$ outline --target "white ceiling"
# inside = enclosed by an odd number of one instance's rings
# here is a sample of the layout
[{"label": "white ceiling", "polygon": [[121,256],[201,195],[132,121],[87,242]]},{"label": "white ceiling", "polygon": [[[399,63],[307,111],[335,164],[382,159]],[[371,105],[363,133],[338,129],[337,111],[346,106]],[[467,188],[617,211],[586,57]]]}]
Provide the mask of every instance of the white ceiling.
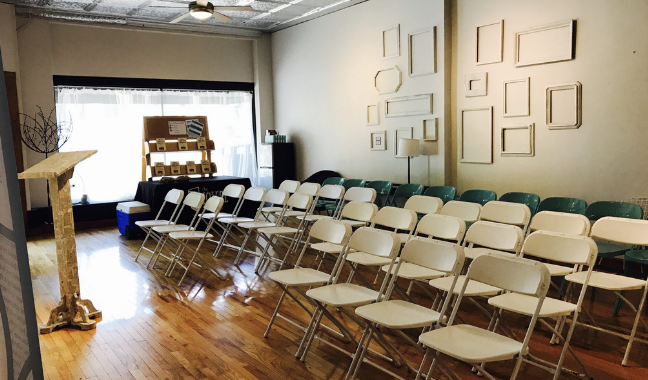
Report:
[{"label": "white ceiling", "polygon": [[176,24],[169,24],[170,21],[187,12],[190,0],[0,0],[0,2],[14,4],[18,15],[100,24],[127,25],[183,30],[251,36],[266,32],[274,32],[368,0],[210,0],[214,6],[251,5],[255,11],[222,11],[222,13],[232,18],[232,22],[224,23],[212,18],[205,22],[201,22],[189,16]]}]

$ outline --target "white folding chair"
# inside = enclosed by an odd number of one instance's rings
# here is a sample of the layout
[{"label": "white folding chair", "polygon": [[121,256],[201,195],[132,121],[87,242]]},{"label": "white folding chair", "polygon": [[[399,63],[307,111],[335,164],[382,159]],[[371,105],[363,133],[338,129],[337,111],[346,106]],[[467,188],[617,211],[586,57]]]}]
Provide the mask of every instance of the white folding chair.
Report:
[{"label": "white folding chair", "polygon": [[[320,251],[331,253],[340,253],[346,245],[352,233],[352,226],[332,219],[317,220],[310,229],[310,233],[302,250],[297,260],[294,268],[290,269],[274,271],[269,273],[269,277],[283,290],[264,335],[266,338],[277,316],[299,327],[304,333],[306,328],[278,313],[286,294],[312,316],[312,311],[308,308],[292,293],[291,289],[310,302],[310,298],[306,297],[304,290],[299,288],[320,286],[331,283],[337,271],[342,256],[338,254],[338,258],[330,272],[320,271],[321,265],[315,269],[301,266],[302,262],[307,247]],[[341,247],[341,250],[330,250],[330,246]],[[312,243],[313,239],[317,240],[317,243]]]},{"label": "white folding chair", "polygon": [[494,250],[514,254],[518,254],[523,242],[524,236],[522,229],[517,226],[498,223],[485,221],[478,221],[471,225],[465,235],[464,243],[465,249],[465,255],[467,259],[473,259],[478,255],[488,250]]},{"label": "white folding chair", "polygon": [[354,227],[360,227],[368,225],[374,218],[378,211],[378,206],[371,202],[351,201],[346,204],[339,214],[337,219]]},{"label": "white folding chair", "polygon": [[[389,276],[385,276],[378,292],[370,286],[364,286],[351,283],[337,283],[350,249],[382,258],[389,258],[393,266],[400,249],[400,241],[396,233],[366,227],[362,227],[354,232],[349,241],[347,249],[344,253],[335,278],[332,284],[308,290],[306,294],[317,305],[295,356],[304,362],[319,327],[323,316],[333,323],[343,334],[357,346],[358,341],[344,324],[333,314],[327,310],[327,306],[336,307],[352,321],[362,327],[362,322],[356,317],[354,311],[347,309],[380,301],[388,290]],[[382,356],[393,361],[396,355],[378,338],[378,342],[390,357]],[[319,336],[320,341],[329,343],[333,347],[349,355],[353,354],[345,350]]]},{"label": "white folding chair", "polygon": [[[319,198],[319,193],[321,189],[321,185],[317,183],[310,183],[306,182],[301,184],[295,193],[310,195],[314,201],[311,206],[311,209],[309,209],[307,214],[311,215],[314,209],[316,203]],[[305,216],[303,212],[299,210],[289,210],[284,213],[284,217],[303,217]]]},{"label": "white folding chair", "polygon": [[[178,265],[185,270],[178,283],[180,287],[190,268],[194,265],[200,268],[204,268],[207,266],[197,263],[198,254],[202,245],[207,239],[211,239],[213,236],[210,231],[217,218],[210,218],[204,231],[193,230],[189,231],[179,231],[169,233],[169,238],[177,242],[178,247],[174,259],[170,264],[165,275],[169,277]],[[212,195],[204,204],[203,215],[208,212],[218,216],[224,204],[224,198]],[[224,277],[215,270],[211,268],[211,272],[221,279]],[[186,264],[182,262],[182,258],[185,253],[188,253],[188,259]],[[190,242],[197,242],[195,249],[190,246]]]},{"label": "white folding chair", "polygon": [[243,204],[243,196],[245,192],[245,186],[238,184],[228,184],[223,190],[221,195],[225,203],[232,201],[236,202],[233,208],[231,213],[219,212],[217,215],[211,212],[207,212],[203,214],[202,218],[206,220],[206,223],[209,223],[209,219],[216,218],[216,219],[221,218],[237,216]]},{"label": "white folding chair", "polygon": [[372,188],[368,188],[352,187],[345,191],[343,200],[340,206],[337,207],[338,214],[331,215],[335,218],[339,220],[341,212],[348,203],[353,202],[357,202],[374,203],[376,198],[377,194],[376,190]]},{"label": "white folding chair", "polygon": [[462,219],[465,221],[467,230],[475,221],[479,220],[482,208],[480,204],[470,202],[458,201],[450,201],[443,206],[439,213],[442,215],[454,216]]},{"label": "white folding chair", "polygon": [[[593,317],[585,310],[593,324],[577,322],[579,324],[595,330],[605,332],[628,340],[622,363],[623,367],[627,365],[631,348],[634,341],[648,343],[648,339],[636,337],[638,325],[640,320],[648,332],[648,326],[641,316],[646,300],[648,289],[648,280],[631,278],[625,276],[594,271],[589,280],[589,287],[611,291],[635,313],[634,323],[630,334],[625,331],[617,331],[605,328],[595,324]],[[604,217],[595,222],[591,230],[591,237],[596,241],[628,245],[648,246],[648,221],[613,217]],[[630,290],[643,290],[638,309],[622,293]],[[566,280],[575,283],[584,284],[587,277],[587,272],[578,272],[565,276]]]},{"label": "white folding chair", "polygon": [[[429,379],[436,363],[440,366],[442,371],[457,379],[461,377],[446,363],[442,354],[467,363],[488,379],[495,380],[493,376],[484,369],[483,363],[507,360],[516,360],[510,379],[516,379],[546,295],[551,277],[544,264],[531,260],[504,254],[489,252],[477,257],[473,260],[466,276],[466,281],[460,286],[460,290],[447,326],[423,333],[419,338],[419,342],[426,348],[416,379],[418,379],[424,368],[427,357],[433,355],[432,364],[427,373]],[[492,331],[466,324],[454,325],[455,318],[466,290],[472,280],[511,292],[534,297],[531,321],[522,342],[496,333]],[[495,319],[491,318],[491,325]]]},{"label": "white folding chair", "polygon": [[[265,188],[257,187],[251,187],[245,191],[243,198],[243,202],[251,202],[260,203],[253,218],[237,216],[238,214],[234,216],[221,218],[217,220],[218,224],[225,227],[217,246],[213,253],[214,257],[218,257],[224,246],[236,249],[237,251],[241,248],[242,240],[235,234],[231,234],[232,228],[239,223],[250,222],[261,218],[262,209],[264,206],[263,200],[267,192]],[[235,245],[227,243],[227,238],[230,237],[235,240],[238,245]]]},{"label": "white folding chair", "polygon": [[531,232],[542,230],[575,235],[588,236],[590,229],[590,221],[584,215],[568,213],[548,211],[541,211],[532,217],[528,230]]},{"label": "white folding chair", "polygon": [[[299,193],[308,194],[315,197],[320,187],[320,185],[316,183],[305,183],[301,184],[297,181],[284,180],[280,185],[279,190],[288,192],[290,195],[294,193]],[[262,210],[264,216],[266,220],[271,221],[269,217],[273,214],[276,217],[278,213],[283,211],[282,207],[276,206],[271,206],[269,207],[264,207]]]},{"label": "white folding chair", "polygon": [[[342,200],[344,196],[345,192],[344,186],[338,185],[325,185],[318,191],[318,198],[322,200],[333,202],[336,206],[334,214],[335,216],[338,212],[338,208],[340,208],[342,204]],[[318,214],[312,214],[305,217],[308,222],[312,222],[323,219],[330,218],[332,216]],[[297,219],[302,218],[302,216],[298,216]]]},{"label": "white folding chair", "polygon": [[490,201],[483,206],[480,216],[480,220],[512,225],[520,227],[525,235],[531,218],[531,212],[528,206],[524,204],[496,201]]},{"label": "white folding chair", "polygon": [[443,206],[443,201],[439,198],[430,196],[416,195],[412,195],[406,202],[403,208],[408,209],[414,211],[418,214],[424,215],[431,214],[435,214],[439,212]]},{"label": "white folding chair", "polygon": [[[386,329],[394,333],[423,353],[423,349],[401,330],[417,328],[433,328],[445,314],[452,297],[447,297],[440,311],[436,311],[430,308],[415,303],[402,300],[389,299],[397,280],[393,276],[388,294],[383,301],[359,307],[355,311],[356,315],[362,317],[367,323],[356,352],[347,374],[347,379],[355,379],[361,364],[374,334],[381,337],[397,354],[401,362],[405,364],[409,370],[416,372],[399,350],[394,347],[384,335]],[[450,274],[455,276],[459,275],[464,263],[463,249],[459,245],[420,237],[415,237],[408,241],[403,249],[395,271],[398,272],[406,266],[416,267],[421,271],[427,271],[437,276],[442,276]],[[398,375],[375,363],[367,362],[375,367],[400,379]]]},{"label": "white folding chair", "polygon": [[[167,193],[161,206],[154,220],[135,221],[135,224],[147,233],[136,256],[134,261],[137,261],[143,249],[144,249],[152,253],[151,249],[145,248],[145,244],[153,232],[152,227],[161,225],[174,224],[179,216],[178,210],[181,206],[182,200],[184,196],[184,191],[176,189],[170,189]],[[171,215],[168,220],[161,220],[160,218],[167,204],[175,205]],[[154,234],[154,238],[156,241],[160,238]]]}]

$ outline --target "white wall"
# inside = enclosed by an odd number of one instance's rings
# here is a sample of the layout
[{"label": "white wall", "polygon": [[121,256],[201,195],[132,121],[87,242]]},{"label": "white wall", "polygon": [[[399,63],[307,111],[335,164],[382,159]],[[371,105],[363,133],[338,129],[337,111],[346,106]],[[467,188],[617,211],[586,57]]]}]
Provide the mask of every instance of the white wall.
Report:
[{"label": "white wall", "polygon": [[[492,105],[494,110],[494,161],[493,165],[457,163],[457,174],[453,181],[462,191],[473,188],[493,189],[500,195],[508,191],[524,191],[536,193],[542,197],[555,196],[579,197],[591,202],[597,200],[618,200],[624,197],[648,197],[648,178],[644,166],[648,159],[646,144],[648,117],[648,80],[646,39],[648,35],[648,1],[570,0],[522,1],[506,0],[492,0],[486,1],[458,0],[454,10],[456,61],[456,97],[452,97],[456,105],[452,114],[454,159],[457,155],[457,128],[461,109]],[[513,63],[515,31],[572,18],[578,20],[576,48],[576,59],[571,61],[516,68]],[[570,130],[548,130],[545,120],[545,90],[548,85],[579,81],[582,85],[582,127]],[[504,63],[475,66],[475,26],[497,21],[504,18]],[[506,124],[535,122],[535,157],[500,157],[500,128]],[[530,77],[531,117],[502,118],[502,81]],[[463,89],[465,74],[488,71],[488,97],[465,98]]]},{"label": "white wall", "polygon": [[19,64],[17,42],[16,25],[13,5],[5,4],[0,4],[0,44],[2,52],[2,56],[4,71],[17,72]]},{"label": "white wall", "polygon": [[[414,138],[418,137],[424,116],[414,116],[384,119],[381,115],[379,126],[366,126],[366,105],[380,101],[381,114],[384,107],[383,99],[428,93],[434,93],[434,116],[439,118],[439,141],[425,144],[435,154],[412,159],[412,183],[443,184],[446,171],[445,127],[446,123],[444,93],[446,89],[444,8],[444,0],[372,0],[272,34],[272,48],[274,80],[275,126],[279,133],[288,135],[288,139],[296,144],[298,178],[302,179],[319,170],[330,169],[338,171],[347,178],[381,179],[404,183],[407,179],[407,159],[393,157],[393,129],[405,127],[416,127]],[[437,26],[437,73],[413,78],[407,76],[407,33]],[[396,94],[378,95],[373,85],[375,71],[397,65],[403,71],[403,84]],[[397,58],[382,60],[382,30],[400,23],[401,56]],[[370,131],[387,130],[388,151],[370,151]]]}]

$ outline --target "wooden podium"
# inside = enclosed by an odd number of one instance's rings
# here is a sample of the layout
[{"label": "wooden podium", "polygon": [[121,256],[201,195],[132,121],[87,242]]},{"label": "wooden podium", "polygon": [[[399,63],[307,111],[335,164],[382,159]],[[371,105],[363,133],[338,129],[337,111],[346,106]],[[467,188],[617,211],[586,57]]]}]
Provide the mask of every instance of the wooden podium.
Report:
[{"label": "wooden podium", "polygon": [[48,322],[39,329],[42,334],[53,332],[56,327],[68,325],[77,326],[84,330],[95,329],[96,321],[90,318],[101,317],[101,311],[96,310],[91,301],[81,299],[76,250],[75,234],[69,181],[73,174],[74,168],[78,163],[98,152],[95,150],[74,152],[58,153],[50,157],[19,174],[20,179],[46,178],[49,182],[50,196],[52,207],[61,297],[59,305],[52,310]]}]

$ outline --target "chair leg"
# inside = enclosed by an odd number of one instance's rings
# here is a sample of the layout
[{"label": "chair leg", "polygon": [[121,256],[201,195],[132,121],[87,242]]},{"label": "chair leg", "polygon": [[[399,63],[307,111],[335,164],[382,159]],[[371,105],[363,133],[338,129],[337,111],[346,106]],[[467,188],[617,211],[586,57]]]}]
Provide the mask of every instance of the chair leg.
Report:
[{"label": "chair leg", "polygon": [[[356,374],[355,368],[359,366],[359,362],[358,360],[361,356],[364,349],[364,344],[365,340],[370,333],[370,329],[368,325],[363,331],[363,333],[360,339],[355,353],[346,375],[345,380],[350,380],[355,378]],[[368,344],[370,342],[370,338],[369,340]]]},{"label": "chair leg", "polygon": [[350,378],[347,375],[347,380],[352,380],[356,379],[358,373],[365,356],[368,350],[373,334],[373,330],[368,325],[366,329],[371,329],[370,330],[366,339],[366,343],[363,344],[362,338],[358,345],[358,349],[355,354],[358,355],[359,350],[359,357],[354,357],[354,361],[356,362],[354,369],[353,367],[353,372]]},{"label": "chair leg", "polygon": [[299,346],[295,354],[295,358],[300,358],[301,355],[304,347],[309,337],[315,323],[320,313],[320,308],[321,308],[320,304],[317,304],[316,308],[312,315],[310,322],[306,329]]},{"label": "chair leg", "polygon": [[263,337],[267,338],[269,334],[270,330],[279,311],[281,305],[286,295],[287,291],[285,290],[284,290],[277,304],[273,314],[270,319],[269,323]]},{"label": "chair leg", "polygon": [[149,237],[151,233],[151,229],[149,227],[147,230],[147,234],[140,247],[134,260],[136,263],[138,259]]},{"label": "chair leg", "polygon": [[631,348],[633,343],[640,318],[646,301],[646,297],[648,293],[648,285],[646,285],[643,292],[639,307],[636,311],[636,315],[632,330],[626,350],[622,363],[623,366],[627,366],[627,364]]}]

